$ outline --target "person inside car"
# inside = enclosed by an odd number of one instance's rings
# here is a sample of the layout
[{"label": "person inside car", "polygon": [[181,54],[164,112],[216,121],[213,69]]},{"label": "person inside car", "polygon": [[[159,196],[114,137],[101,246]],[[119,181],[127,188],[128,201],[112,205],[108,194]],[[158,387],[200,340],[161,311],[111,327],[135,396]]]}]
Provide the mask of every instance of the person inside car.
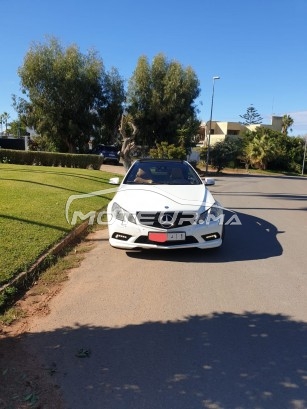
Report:
[{"label": "person inside car", "polygon": [[171,172],[170,179],[171,183],[178,184],[187,184],[188,182],[187,177],[186,179],[181,168],[175,167],[177,168],[173,168]]},{"label": "person inside car", "polygon": [[137,172],[136,177],[134,180],[135,183],[146,183],[150,184],[153,183],[152,175],[150,170],[149,169],[145,170],[141,168],[139,168]]}]

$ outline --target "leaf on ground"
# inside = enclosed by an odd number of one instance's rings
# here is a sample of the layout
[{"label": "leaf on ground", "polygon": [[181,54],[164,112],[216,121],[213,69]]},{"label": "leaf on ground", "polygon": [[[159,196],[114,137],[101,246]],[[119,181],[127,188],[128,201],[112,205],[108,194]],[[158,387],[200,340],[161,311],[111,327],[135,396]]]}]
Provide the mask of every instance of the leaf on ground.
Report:
[{"label": "leaf on ground", "polygon": [[26,396],[25,395],[24,401],[30,404],[31,406],[36,404],[38,400],[38,396],[36,394],[32,393],[31,393]]},{"label": "leaf on ground", "polygon": [[82,348],[77,352],[76,357],[83,358],[88,357],[86,358],[90,357],[91,353],[91,351],[87,349]]}]

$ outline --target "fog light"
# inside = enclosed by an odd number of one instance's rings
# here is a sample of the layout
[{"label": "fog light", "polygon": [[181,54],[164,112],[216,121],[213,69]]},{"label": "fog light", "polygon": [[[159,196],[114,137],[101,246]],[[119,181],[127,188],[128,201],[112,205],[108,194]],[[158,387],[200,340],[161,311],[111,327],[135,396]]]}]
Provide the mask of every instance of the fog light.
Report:
[{"label": "fog light", "polygon": [[128,235],[121,233],[114,233],[112,236],[112,238],[119,240],[125,241],[130,240],[128,239],[132,236],[130,235]]},{"label": "fog light", "polygon": [[220,234],[216,232],[217,233],[206,234],[208,235],[203,235],[202,237],[205,241],[209,241],[218,239],[220,238]]}]

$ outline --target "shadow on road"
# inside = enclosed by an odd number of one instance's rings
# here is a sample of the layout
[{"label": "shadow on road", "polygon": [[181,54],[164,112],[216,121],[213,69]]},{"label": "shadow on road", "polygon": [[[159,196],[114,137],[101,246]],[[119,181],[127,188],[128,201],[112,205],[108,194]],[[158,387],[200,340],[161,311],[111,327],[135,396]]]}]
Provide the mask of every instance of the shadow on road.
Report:
[{"label": "shadow on road", "polygon": [[[91,327],[78,325],[58,329],[52,332],[35,333],[21,336],[21,340],[36,356],[45,358],[45,368],[52,368],[53,378],[63,389],[70,408],[147,409],[239,409],[282,409],[307,408],[307,323],[294,321],[285,316],[247,312],[242,315],[225,312],[204,316],[190,316],[181,321],[167,322],[150,322],[118,328]],[[91,352],[90,356],[81,358],[75,355],[82,349]],[[0,347],[5,347],[6,340],[1,340]]]},{"label": "shadow on road", "polygon": [[[202,250],[197,249],[175,250],[151,250],[129,251],[126,252],[129,257],[144,259],[177,261],[178,262],[191,262],[195,263],[216,262],[222,263],[236,261],[264,259],[272,257],[277,257],[281,255],[283,251],[281,246],[277,238],[277,235],[284,232],[278,231],[274,225],[263,219],[239,212],[234,213],[226,212],[225,223],[226,221],[225,232],[225,238],[222,247],[216,249]],[[234,224],[239,222],[241,224]]]}]

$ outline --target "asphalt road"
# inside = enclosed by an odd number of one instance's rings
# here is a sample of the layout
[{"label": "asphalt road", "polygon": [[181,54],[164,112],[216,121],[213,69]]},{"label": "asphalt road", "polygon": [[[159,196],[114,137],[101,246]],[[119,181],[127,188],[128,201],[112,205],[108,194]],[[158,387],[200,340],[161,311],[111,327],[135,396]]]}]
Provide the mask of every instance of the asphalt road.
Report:
[{"label": "asphalt road", "polygon": [[[62,388],[68,408],[75,409],[256,409],[307,409],[307,179],[292,177],[246,176],[217,177],[211,191],[224,206],[237,212],[228,214],[225,243],[221,249],[207,251],[197,250],[164,252],[150,251],[126,251],[113,249],[108,244],[106,232],[100,231],[95,234],[97,245],[89,254],[78,269],[73,270],[62,292],[52,300],[50,315],[35,320],[27,337],[28,347],[40,357],[46,366],[54,369],[54,381]],[[76,356],[81,351],[85,357]]]}]

